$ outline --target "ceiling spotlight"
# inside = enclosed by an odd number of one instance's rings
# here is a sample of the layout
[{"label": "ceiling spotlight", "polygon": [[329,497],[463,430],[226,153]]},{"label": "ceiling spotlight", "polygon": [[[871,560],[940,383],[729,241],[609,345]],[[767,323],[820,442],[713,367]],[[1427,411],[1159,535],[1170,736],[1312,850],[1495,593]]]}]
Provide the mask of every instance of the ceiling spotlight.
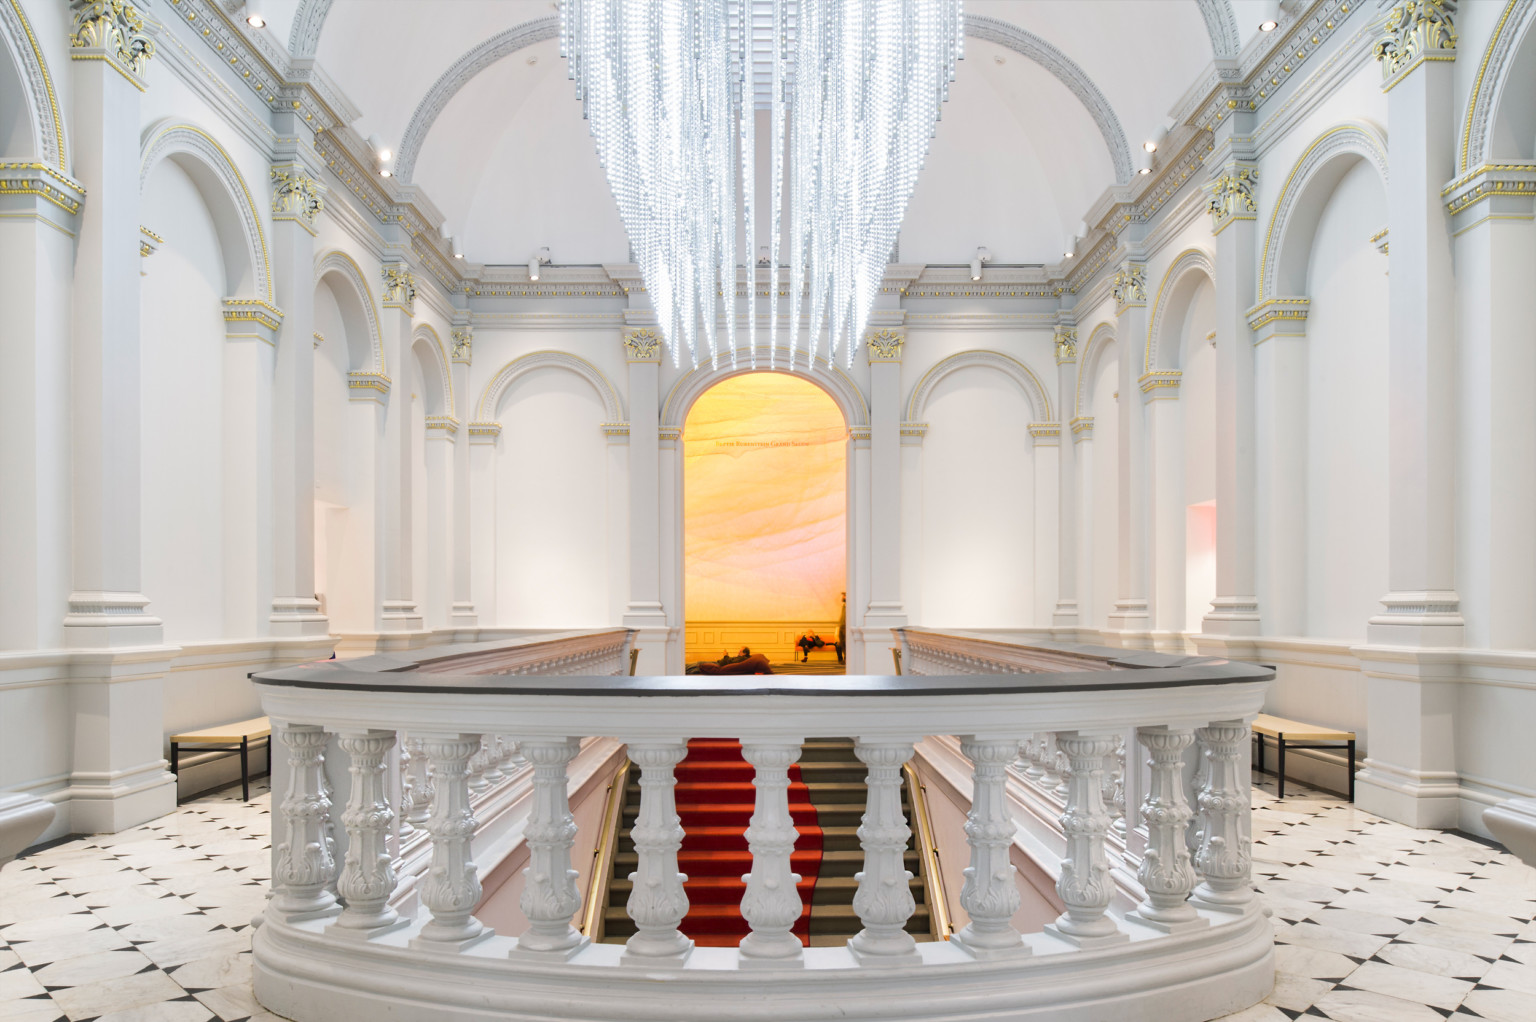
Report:
[{"label": "ceiling spotlight", "polygon": [[253,13],[247,16],[246,20],[249,25],[254,28],[259,29],[265,26],[264,18],[258,13]]},{"label": "ceiling spotlight", "polygon": [[979,282],[982,278],[982,266],[991,260],[991,252],[985,247],[978,247],[970,263],[970,280]]},{"label": "ceiling spotlight", "polygon": [[464,256],[461,244],[456,237],[450,237],[448,240],[449,247],[455,259],[463,260]]},{"label": "ceiling spotlight", "polygon": [[1278,21],[1274,19],[1268,19],[1260,23],[1259,29],[1263,32],[1270,32],[1274,30],[1278,27]]},{"label": "ceiling spotlight", "polygon": [[1149,175],[1151,171],[1151,168],[1147,166],[1142,166],[1144,167],[1139,168],[1137,172],[1140,175]]},{"label": "ceiling spotlight", "polygon": [[546,247],[541,247],[529,258],[528,269],[530,281],[538,281],[540,277],[540,266],[550,262],[550,250]]},{"label": "ceiling spotlight", "polygon": [[1074,252],[1070,250],[1063,252],[1063,259],[1070,259],[1074,256]]},{"label": "ceiling spotlight", "polygon": [[1280,0],[1265,0],[1259,7],[1260,22],[1259,27],[1261,32],[1270,32],[1278,28],[1280,12]]},{"label": "ceiling spotlight", "polygon": [[1157,142],[1150,140],[1143,143],[1143,148],[1146,153],[1155,153],[1158,146]]},{"label": "ceiling spotlight", "polygon": [[392,170],[387,166],[382,166],[379,171],[380,175],[385,178],[389,178],[392,177]]}]

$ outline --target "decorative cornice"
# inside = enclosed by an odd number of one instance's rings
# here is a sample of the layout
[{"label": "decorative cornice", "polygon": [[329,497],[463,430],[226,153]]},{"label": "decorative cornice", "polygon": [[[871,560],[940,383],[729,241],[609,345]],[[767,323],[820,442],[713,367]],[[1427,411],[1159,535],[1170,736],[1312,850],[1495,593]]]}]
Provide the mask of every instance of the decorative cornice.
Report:
[{"label": "decorative cornice", "polygon": [[1458,0],[1400,0],[1388,13],[1383,28],[1384,34],[1375,45],[1374,53],[1381,66],[1384,91],[1388,91],[1420,65],[1428,61],[1454,61],[1456,54],[1457,34],[1454,23]]},{"label": "decorative cornice", "polygon": [[888,328],[866,332],[865,341],[867,359],[870,364],[881,362],[900,362],[905,339],[905,331]]},{"label": "decorative cornice", "polygon": [[[1487,200],[1490,205],[1489,215],[1514,215],[1529,216],[1531,207],[1530,199],[1536,195],[1536,160],[1508,163],[1482,165],[1458,177],[1443,188],[1441,194],[1449,214],[1460,219],[1468,219],[1458,215]],[[1456,224],[1458,232],[1468,225]]]},{"label": "decorative cornice", "polygon": [[1246,316],[1249,327],[1254,332],[1253,343],[1257,345],[1274,336],[1304,336],[1310,301],[1307,297],[1275,297],[1261,302],[1247,311]]},{"label": "decorative cornice", "polygon": [[1490,159],[1489,144],[1496,97],[1508,80],[1507,64],[1526,35],[1524,29],[1534,0],[1508,0],[1485,51],[1469,95],[1458,159],[1458,171],[1465,174],[1473,167]]},{"label": "decorative cornice", "polygon": [[863,444],[867,446],[871,439],[871,427],[866,425],[860,426],[851,426],[849,429],[849,439],[857,445]]},{"label": "decorative cornice", "polygon": [[473,345],[473,327],[468,325],[452,327],[450,332],[451,344],[451,359],[454,363],[467,364],[472,364]]},{"label": "decorative cornice", "polygon": [[925,422],[909,422],[905,421],[900,424],[900,435],[902,444],[908,446],[921,446],[924,439],[929,429],[929,424]]},{"label": "decorative cornice", "polygon": [[1062,325],[1056,327],[1054,338],[1055,348],[1055,360],[1057,365],[1075,362],[1078,354],[1077,348],[1078,334],[1076,327]]},{"label": "decorative cornice", "polygon": [[1138,382],[1141,391],[1148,401],[1166,397],[1177,398],[1182,373],[1178,370],[1153,370],[1142,375]]},{"label": "decorative cornice", "polygon": [[25,162],[0,162],[0,195],[29,195],[45,200],[71,216],[78,213],[85,196],[84,186],[43,163]]},{"label": "decorative cornice", "polygon": [[1254,190],[1260,172],[1254,165],[1233,162],[1228,164],[1222,173],[1213,179],[1207,186],[1208,199],[1207,210],[1212,218],[1212,233],[1217,235],[1234,221],[1243,220],[1257,220]]},{"label": "decorative cornice", "polygon": [[283,315],[282,311],[270,303],[259,299],[244,299],[226,298],[223,302],[223,315],[226,322],[254,322],[273,331],[280,329]]},{"label": "decorative cornice", "polygon": [[1094,418],[1090,416],[1079,416],[1069,420],[1068,425],[1073,435],[1074,444],[1085,440],[1091,440],[1094,426]]},{"label": "decorative cornice", "polygon": [[626,422],[606,422],[599,425],[602,431],[610,441],[629,438],[630,433],[630,424]]},{"label": "decorative cornice", "polygon": [[1146,305],[1146,297],[1145,264],[1127,261],[1114,275],[1111,287],[1111,291],[1117,314],[1129,307]]},{"label": "decorative cornice", "polygon": [[147,257],[155,253],[163,243],[164,239],[146,226],[140,225],[140,257]]},{"label": "decorative cornice", "polygon": [[1389,255],[1389,227],[1384,227],[1370,237],[1370,242],[1382,255]]},{"label": "decorative cornice", "polygon": [[468,436],[471,444],[494,444],[502,431],[502,427],[499,423],[492,421],[471,421],[467,427]]},{"label": "decorative cornice", "polygon": [[450,415],[427,415],[425,419],[425,428],[429,434],[435,432],[451,437],[457,434],[460,425],[457,419]]},{"label": "decorative cornice", "polygon": [[317,215],[324,210],[323,185],[311,178],[300,164],[288,164],[273,167],[270,172],[273,188],[271,209],[274,221],[291,221],[297,223],[314,236]]},{"label": "decorative cornice", "polygon": [[143,17],[135,6],[122,0],[69,0],[73,15],[73,28],[70,36],[71,58],[75,60],[102,60],[119,72],[141,92],[146,88],[144,77],[149,61],[155,54],[155,43],[145,34]]},{"label": "decorative cornice", "polygon": [[682,432],[681,427],[673,426],[660,426],[658,429],[658,437],[661,442],[674,443],[681,438]]},{"label": "decorative cornice", "polygon": [[643,327],[638,329],[627,331],[621,336],[627,362],[636,363],[659,363],[662,358],[662,339],[658,331],[650,327]]},{"label": "decorative cornice", "polygon": [[[348,373],[348,388],[356,396],[370,396],[369,391],[380,395],[387,395],[391,388],[391,380],[385,373],[370,371],[356,371]],[[470,425],[472,432],[474,423]]]},{"label": "decorative cornice", "polygon": [[1061,434],[1061,427],[1059,423],[1033,423],[1028,426],[1028,432],[1032,439],[1034,447],[1051,446],[1059,446]]},{"label": "decorative cornice", "polygon": [[[19,0],[0,0],[0,31],[15,41],[19,84],[25,94],[24,101],[27,107],[40,113],[34,136],[37,144],[36,157],[60,173],[71,165],[67,154],[64,121],[58,98],[42,47]],[[46,118],[41,115],[45,108],[49,114]]]},{"label": "decorative cornice", "polygon": [[396,308],[413,315],[416,295],[416,285],[414,275],[408,266],[403,263],[387,263],[381,266],[384,284],[382,302],[386,308]]}]

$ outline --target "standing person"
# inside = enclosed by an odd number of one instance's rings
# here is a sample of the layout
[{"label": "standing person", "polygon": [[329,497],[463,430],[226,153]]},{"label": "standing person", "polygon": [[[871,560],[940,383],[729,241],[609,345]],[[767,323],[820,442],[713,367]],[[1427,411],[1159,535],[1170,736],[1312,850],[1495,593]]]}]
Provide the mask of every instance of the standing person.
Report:
[{"label": "standing person", "polygon": [[836,645],[836,650],[839,663],[845,663],[846,643],[846,591],[840,594],[840,604],[841,602]]}]

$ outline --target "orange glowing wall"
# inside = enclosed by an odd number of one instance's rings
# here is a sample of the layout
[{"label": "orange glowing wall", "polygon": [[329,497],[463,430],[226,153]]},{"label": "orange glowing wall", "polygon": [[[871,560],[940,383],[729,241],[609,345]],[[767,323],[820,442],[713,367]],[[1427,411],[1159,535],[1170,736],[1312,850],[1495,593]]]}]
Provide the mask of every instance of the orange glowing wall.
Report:
[{"label": "orange glowing wall", "polygon": [[689,620],[820,622],[837,619],[846,578],[845,478],[846,427],[840,410],[822,390],[801,378],[764,371],[732,377],[710,389],[693,406],[684,425],[685,613]]}]

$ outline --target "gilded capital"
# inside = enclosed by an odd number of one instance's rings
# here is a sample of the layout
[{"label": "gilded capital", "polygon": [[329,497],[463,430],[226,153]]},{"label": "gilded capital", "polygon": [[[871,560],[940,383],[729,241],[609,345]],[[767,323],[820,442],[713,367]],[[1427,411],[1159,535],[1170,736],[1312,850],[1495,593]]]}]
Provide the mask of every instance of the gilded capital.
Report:
[{"label": "gilded capital", "polygon": [[1384,88],[1390,89],[1396,82],[1422,63],[1429,60],[1447,61],[1454,60],[1458,36],[1454,24],[1458,0],[1401,0],[1389,11],[1383,26],[1383,34],[1376,42],[1374,53],[1382,68]]},{"label": "gilded capital", "polygon": [[1131,305],[1146,304],[1146,292],[1145,265],[1137,263],[1127,263],[1115,273],[1112,283],[1112,293],[1117,310]]},{"label": "gilded capital", "polygon": [[905,337],[903,331],[885,328],[866,334],[867,358],[870,363],[883,362],[900,362]]},{"label": "gilded capital", "polygon": [[661,362],[661,335],[654,329],[647,327],[628,331],[623,334],[622,340],[627,362]]},{"label": "gilded capital", "polygon": [[472,360],[473,327],[466,325],[451,328],[451,361],[458,363],[470,364]]},{"label": "gilded capital", "polygon": [[398,263],[383,265],[384,291],[383,300],[385,307],[398,308],[413,314],[416,291],[414,276],[406,265]]},{"label": "gilded capital", "polygon": [[313,235],[317,215],[324,210],[323,186],[296,166],[272,167],[273,196],[271,208],[274,220],[285,220],[297,222]]},{"label": "gilded capital", "polygon": [[1077,351],[1078,333],[1075,327],[1063,326],[1057,326],[1055,330],[1055,358],[1058,365],[1077,360]]},{"label": "gilded capital", "polygon": [[70,40],[73,60],[105,60],[142,91],[144,87],[143,79],[149,61],[155,54],[155,43],[145,34],[143,17],[137,8],[124,0],[70,0],[73,22]]},{"label": "gilded capital", "polygon": [[1258,177],[1258,169],[1250,166],[1230,165],[1224,172],[1207,184],[1208,199],[1207,210],[1212,218],[1212,233],[1218,234],[1231,223],[1238,220],[1255,220],[1257,209],[1254,190]]}]

